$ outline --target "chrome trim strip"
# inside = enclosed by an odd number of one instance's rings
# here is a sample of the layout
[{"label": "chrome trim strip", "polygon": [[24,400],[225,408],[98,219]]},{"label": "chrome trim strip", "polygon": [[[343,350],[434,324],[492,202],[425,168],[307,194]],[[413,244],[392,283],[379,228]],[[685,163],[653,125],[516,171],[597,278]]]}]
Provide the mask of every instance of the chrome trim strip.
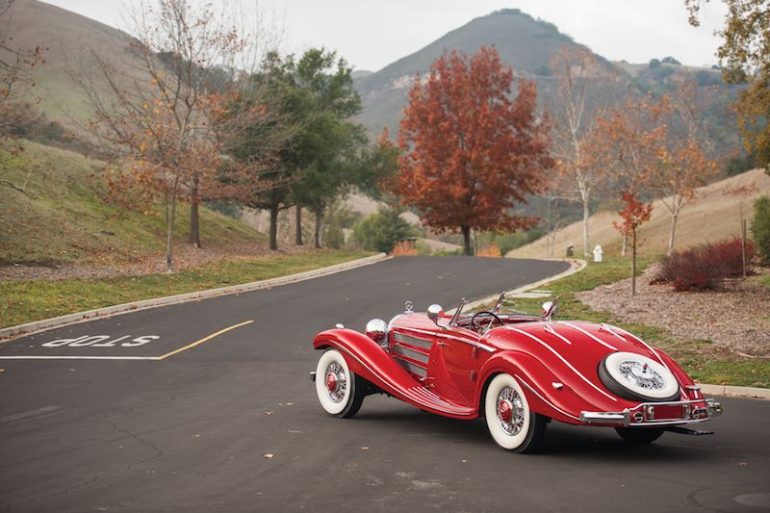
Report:
[{"label": "chrome trim strip", "polygon": [[550,324],[546,324],[544,328],[545,331],[552,334],[560,339],[569,345],[572,345],[572,342],[570,341],[565,337],[556,331]]},{"label": "chrome trim strip", "polygon": [[595,412],[581,411],[580,417],[580,421],[586,423],[598,422],[621,423],[625,425],[628,420],[628,413],[602,412]]},{"label": "chrome trim strip", "polygon": [[428,350],[432,349],[432,342],[428,340],[410,336],[400,332],[393,333],[393,340],[398,343],[403,343],[407,344],[424,349]]},{"label": "chrome trim strip", "polygon": [[578,376],[584,381],[596,390],[615,402],[619,400],[601,389],[582,374],[573,366],[559,353],[546,343],[537,337],[527,332],[507,325],[506,328],[524,335],[534,340],[542,345],[550,351]]},{"label": "chrome trim strip", "polygon": [[397,343],[393,347],[393,352],[403,355],[412,359],[418,361],[427,365],[429,361],[429,355],[419,352],[401,345]]},{"label": "chrome trim strip", "polygon": [[617,348],[605,342],[597,337],[591,333],[573,324],[566,321],[557,321],[560,323],[571,327],[579,331],[588,336],[595,341],[607,348],[613,351],[618,351]]},{"label": "chrome trim strip", "polygon": [[409,362],[402,360],[398,360],[398,363],[407,368],[408,371],[419,376],[423,378],[427,376],[427,369],[418,366]]},{"label": "chrome trim strip", "polygon": [[579,418],[566,412],[549,401],[545,398],[516,373],[515,377],[523,384],[534,394],[544,402],[557,411],[568,417],[577,421],[581,420]]},{"label": "chrome trim strip", "polygon": [[435,335],[436,331],[434,330],[426,330],[418,328],[404,326],[399,328],[406,331],[411,331],[416,333],[428,335],[432,336]]}]

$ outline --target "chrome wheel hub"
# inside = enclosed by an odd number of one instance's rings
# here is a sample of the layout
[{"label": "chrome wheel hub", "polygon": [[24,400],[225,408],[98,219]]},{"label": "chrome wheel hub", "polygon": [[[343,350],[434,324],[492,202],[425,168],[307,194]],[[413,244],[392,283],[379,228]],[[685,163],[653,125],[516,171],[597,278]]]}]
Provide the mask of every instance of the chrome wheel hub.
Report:
[{"label": "chrome wheel hub", "polygon": [[497,400],[497,417],[501,427],[507,434],[512,436],[517,434],[522,430],[524,423],[524,406],[521,398],[519,394],[514,388],[509,386],[502,389],[498,395]]},{"label": "chrome wheel hub", "polygon": [[623,361],[619,366],[619,370],[621,374],[629,383],[634,384],[642,388],[649,390],[661,390],[665,385],[664,378],[654,369],[648,365],[638,361]]},{"label": "chrome wheel hub", "polygon": [[335,402],[340,402],[344,397],[347,386],[347,380],[344,368],[339,363],[335,361],[330,363],[326,370],[324,381],[327,393],[330,399]]}]

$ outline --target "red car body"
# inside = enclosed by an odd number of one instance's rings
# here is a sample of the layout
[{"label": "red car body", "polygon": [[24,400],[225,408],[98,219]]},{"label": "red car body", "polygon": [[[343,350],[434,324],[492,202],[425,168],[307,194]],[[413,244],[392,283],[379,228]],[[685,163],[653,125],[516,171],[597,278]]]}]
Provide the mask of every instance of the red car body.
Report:
[{"label": "red car body", "polygon": [[[313,342],[315,349],[334,349],[342,355],[350,373],[365,381],[366,393],[383,392],[431,413],[458,419],[474,419],[496,413],[505,427],[512,407],[520,414],[525,402],[528,415],[578,425],[613,426],[629,441],[645,442],[658,437],[664,428],[703,422],[721,413],[721,405],[704,397],[698,386],[669,356],[626,331],[609,325],[577,321],[556,321],[520,314],[493,316],[488,312],[472,321],[470,316],[455,316],[454,321],[442,311],[431,318],[428,314],[407,312],[392,318],[385,333],[362,333],[341,327],[318,333]],[[485,396],[494,376],[509,375],[519,385],[512,388],[525,396],[518,402],[502,398],[484,413]],[[627,355],[623,372],[615,375],[630,380],[633,390],[626,390],[600,369],[612,353]],[[675,393],[671,396],[646,399],[644,385],[654,389],[655,373],[648,365],[659,369],[658,375],[673,376],[676,382],[667,384]],[[317,389],[331,391],[341,376],[320,368],[316,372],[328,377]],[[640,436],[628,428],[635,428],[656,436]],[[637,380],[643,388],[634,387]]]}]

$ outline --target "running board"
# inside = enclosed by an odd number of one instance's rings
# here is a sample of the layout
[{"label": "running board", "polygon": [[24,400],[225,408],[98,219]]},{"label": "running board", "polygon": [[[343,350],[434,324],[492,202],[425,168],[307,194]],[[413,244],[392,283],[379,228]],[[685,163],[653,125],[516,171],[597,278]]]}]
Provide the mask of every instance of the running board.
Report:
[{"label": "running board", "polygon": [[687,428],[676,426],[666,428],[666,431],[672,432],[680,434],[697,436],[710,435],[714,434],[714,431],[700,430],[695,430]]}]

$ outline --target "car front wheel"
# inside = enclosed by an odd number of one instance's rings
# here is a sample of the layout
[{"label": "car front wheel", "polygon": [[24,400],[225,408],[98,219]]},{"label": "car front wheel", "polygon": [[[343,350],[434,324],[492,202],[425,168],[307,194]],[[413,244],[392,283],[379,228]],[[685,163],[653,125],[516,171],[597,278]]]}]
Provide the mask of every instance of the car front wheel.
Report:
[{"label": "car front wheel", "polygon": [[366,393],[366,382],[350,370],[342,354],[337,349],[328,349],[320,357],[316,371],[316,378],[315,382],[317,395],[321,406],[328,414],[344,418],[348,418],[354,416],[360,408]]},{"label": "car front wheel", "polygon": [[495,442],[504,449],[520,453],[534,452],[543,440],[548,418],[531,411],[526,398],[521,387],[515,378],[508,374],[500,374],[494,377],[487,388],[484,401],[485,415],[487,425],[490,433]]}]

